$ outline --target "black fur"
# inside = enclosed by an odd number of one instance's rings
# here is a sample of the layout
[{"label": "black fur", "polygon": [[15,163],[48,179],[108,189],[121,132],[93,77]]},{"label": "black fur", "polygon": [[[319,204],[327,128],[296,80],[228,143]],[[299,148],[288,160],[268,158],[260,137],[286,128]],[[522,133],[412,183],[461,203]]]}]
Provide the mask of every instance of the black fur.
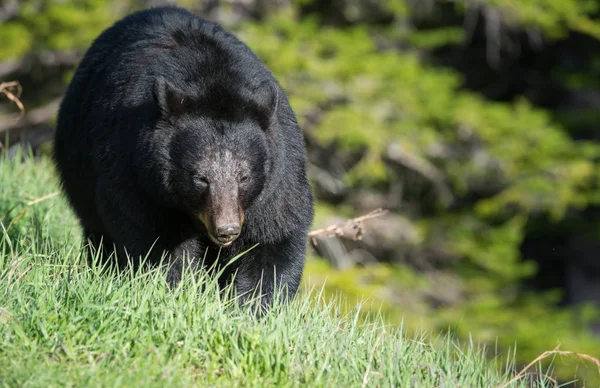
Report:
[{"label": "black fur", "polygon": [[168,254],[168,281],[173,285],[179,283],[184,254],[191,256],[195,265],[206,255],[206,266],[215,263],[219,249],[215,229],[222,224],[243,221],[240,236],[220,251],[219,265],[258,243],[257,247],[244,256],[225,272],[224,283],[235,273],[235,289],[240,294],[251,293],[262,280],[262,306],[270,306],[275,290],[274,281],[287,288],[288,296],[296,294],[304,264],[308,231],[313,217],[312,196],[306,174],[306,158],[303,138],[285,93],[271,73],[246,45],[216,24],[176,7],[160,7],[132,14],[102,33],[86,53],[69,86],[59,112],[54,152],[55,161],[65,192],[83,227],[85,238],[102,251],[102,263],[106,262],[115,247],[120,268],[127,264],[126,252],[135,259],[146,255],[153,245],[148,261],[156,265],[164,252]]}]

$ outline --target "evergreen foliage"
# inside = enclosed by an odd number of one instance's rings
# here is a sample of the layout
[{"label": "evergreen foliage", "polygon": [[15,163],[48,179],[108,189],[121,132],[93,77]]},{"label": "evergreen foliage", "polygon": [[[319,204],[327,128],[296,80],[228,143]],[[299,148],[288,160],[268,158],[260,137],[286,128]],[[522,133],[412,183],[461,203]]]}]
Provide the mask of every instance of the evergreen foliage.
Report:
[{"label": "evergreen foliage", "polygon": [[[556,45],[577,33],[593,47],[600,39],[599,4],[591,0],[544,0],[532,1],[490,0],[447,2],[401,0],[341,1],[297,0],[278,8],[263,0],[243,23],[223,21],[268,64],[288,92],[308,140],[313,164],[339,183],[348,194],[343,199],[318,196],[316,227],[324,226],[332,215],[351,216],[367,210],[365,197],[385,198],[384,205],[408,226],[410,238],[386,243],[394,252],[386,251],[382,262],[338,271],[322,260],[310,260],[306,274],[309,284],[318,285],[327,279],[325,295],[343,294],[350,300],[369,295],[392,323],[414,330],[420,327],[434,332],[451,328],[461,340],[472,338],[507,349],[517,343],[517,361],[524,363],[560,342],[563,348],[600,357],[600,339],[589,332],[588,325],[600,317],[597,305],[563,306],[564,292],[556,288],[537,293],[525,286],[539,271],[539,260],[523,255],[523,240],[546,232],[545,243],[574,230],[590,234],[597,241],[598,222],[583,216],[600,205],[600,145],[590,133],[598,123],[596,111],[554,111],[518,93],[490,99],[490,92],[465,88],[472,74],[489,74],[489,67],[501,66],[516,45]],[[0,20],[0,62],[42,56],[49,52],[82,51],[103,28],[125,13],[147,6],[145,1],[85,0],[74,2],[19,0],[16,13]],[[71,75],[72,65],[48,74],[59,79],[53,88],[41,88],[53,80],[23,70],[24,100],[30,110],[59,94]],[[461,52],[481,26],[482,18],[488,21],[484,32],[487,61],[469,64],[469,72],[441,65],[437,59],[445,52]],[[559,63],[549,70],[557,83],[569,88],[598,87],[598,56],[590,53],[590,65],[582,69]],[[177,3],[203,12],[209,9],[208,2],[186,0]],[[573,378],[572,370],[558,363],[557,370],[562,380]],[[589,386],[600,380],[588,371],[580,370],[578,377],[587,379]],[[496,80],[490,77],[482,83],[496,86]],[[11,1],[0,1],[0,10]],[[327,159],[317,156],[326,149]],[[319,182],[313,182],[319,193]]]}]

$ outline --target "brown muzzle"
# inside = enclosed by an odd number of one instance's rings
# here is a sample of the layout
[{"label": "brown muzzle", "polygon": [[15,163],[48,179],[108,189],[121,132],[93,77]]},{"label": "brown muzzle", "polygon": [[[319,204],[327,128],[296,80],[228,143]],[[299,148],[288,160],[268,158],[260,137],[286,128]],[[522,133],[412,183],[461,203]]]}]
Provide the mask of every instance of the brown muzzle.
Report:
[{"label": "brown muzzle", "polygon": [[207,230],[210,238],[216,244],[224,247],[230,245],[240,234],[242,229],[244,218],[238,199],[238,191],[236,186],[225,188],[211,185],[209,196],[205,209],[199,216]]}]

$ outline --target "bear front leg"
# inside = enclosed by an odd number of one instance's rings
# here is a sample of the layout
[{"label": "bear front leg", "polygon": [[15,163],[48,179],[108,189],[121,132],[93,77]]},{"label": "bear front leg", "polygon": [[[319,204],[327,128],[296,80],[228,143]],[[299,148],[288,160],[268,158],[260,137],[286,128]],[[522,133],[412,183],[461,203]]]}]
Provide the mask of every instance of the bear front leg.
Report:
[{"label": "bear front leg", "polygon": [[[101,189],[111,185],[105,184],[99,186],[96,206],[98,214],[107,232],[109,239],[105,240],[113,242],[119,269],[125,269],[131,259],[135,269],[139,268],[140,260],[147,257],[146,262],[150,264],[159,264],[168,244],[158,231],[159,221],[159,211],[153,207],[146,204],[139,198],[131,188],[110,191]],[[105,247],[112,252],[113,247]]]},{"label": "bear front leg", "polygon": [[183,235],[171,218],[162,214],[161,210],[144,202],[137,197],[133,191],[122,190],[118,192],[123,195],[102,195],[97,203],[98,213],[108,231],[110,238],[105,239],[111,246],[104,249],[110,252],[116,249],[118,265],[121,270],[127,267],[129,260],[133,261],[134,268],[138,268],[142,258],[151,266],[163,264],[168,284],[173,287],[180,283],[183,268],[189,265],[197,268],[202,257],[202,253],[197,239],[187,235]]},{"label": "bear front leg", "polygon": [[282,302],[286,302],[295,296],[299,287],[304,266],[307,246],[306,234],[300,232],[290,236],[282,241],[273,244],[259,245],[240,259],[234,279],[235,290],[241,304],[245,304],[248,300],[258,299],[263,311],[271,307],[276,294]]},{"label": "bear front leg", "polygon": [[189,238],[173,246],[169,247],[169,256],[167,264],[167,276],[166,280],[170,287],[174,288],[181,280],[184,269],[198,270],[202,266],[203,254],[204,253],[201,245],[196,238]]},{"label": "bear front leg", "polygon": [[96,264],[103,268],[111,264],[109,260],[113,251],[114,244],[110,238],[94,231],[84,225],[83,228],[83,242],[86,256],[89,265]]}]

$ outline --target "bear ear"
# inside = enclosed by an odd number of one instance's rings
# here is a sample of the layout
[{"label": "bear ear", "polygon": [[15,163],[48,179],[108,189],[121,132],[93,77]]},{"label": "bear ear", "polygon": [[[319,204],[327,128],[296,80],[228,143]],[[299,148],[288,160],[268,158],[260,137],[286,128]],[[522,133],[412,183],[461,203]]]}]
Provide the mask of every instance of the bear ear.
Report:
[{"label": "bear ear", "polygon": [[254,105],[256,109],[256,112],[259,123],[264,131],[270,128],[275,118],[278,106],[278,94],[279,90],[273,82],[269,81],[264,81],[259,86],[254,89],[253,96]]},{"label": "bear ear", "polygon": [[156,79],[154,86],[154,99],[158,106],[161,113],[165,116],[175,116],[183,112],[186,100],[186,96],[184,92],[174,86],[162,76],[161,76]]}]

